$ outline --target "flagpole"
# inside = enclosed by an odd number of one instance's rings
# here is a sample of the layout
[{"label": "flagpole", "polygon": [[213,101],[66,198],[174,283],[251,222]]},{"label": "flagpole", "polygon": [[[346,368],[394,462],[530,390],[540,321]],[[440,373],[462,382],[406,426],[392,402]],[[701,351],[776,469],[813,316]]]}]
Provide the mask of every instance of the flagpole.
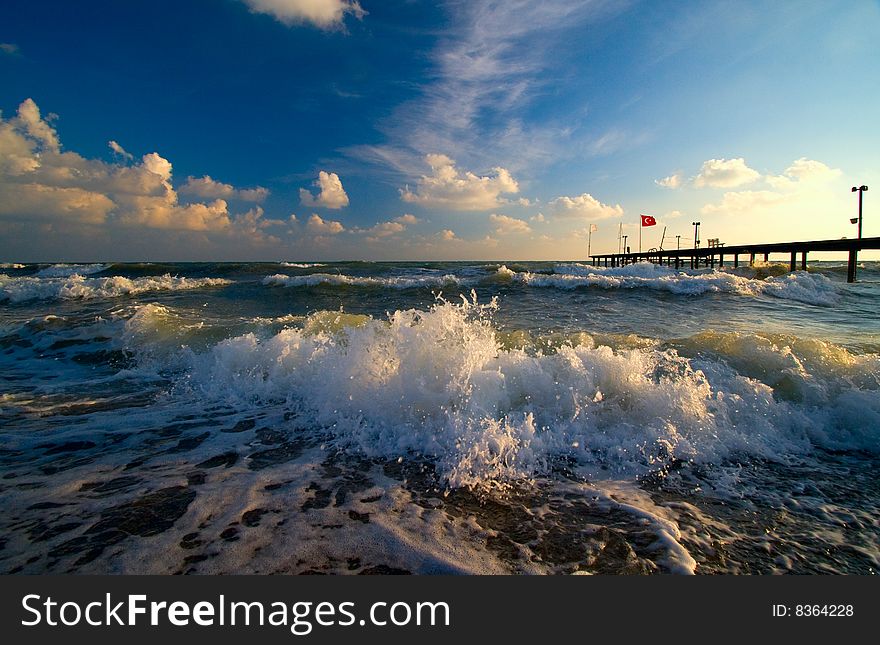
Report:
[{"label": "flagpole", "polygon": [[592,260],[591,259],[591,237],[592,231],[591,228],[588,234],[588,259]]},{"label": "flagpole", "polygon": [[642,234],[643,222],[641,214],[640,213],[639,234],[639,253],[643,252],[642,251]]}]

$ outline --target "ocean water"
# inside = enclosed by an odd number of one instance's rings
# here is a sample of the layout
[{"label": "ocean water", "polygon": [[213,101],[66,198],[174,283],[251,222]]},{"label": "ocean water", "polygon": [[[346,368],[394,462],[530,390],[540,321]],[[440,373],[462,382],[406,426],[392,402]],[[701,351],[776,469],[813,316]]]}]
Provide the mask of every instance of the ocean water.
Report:
[{"label": "ocean water", "polygon": [[320,263],[292,262],[228,264],[3,264],[0,273],[0,571],[16,573],[877,573],[880,560],[880,262],[863,262],[857,284],[845,284],[845,263],[817,262],[806,272],[789,273],[784,265],[678,271],[648,264],[609,269],[574,263]]}]

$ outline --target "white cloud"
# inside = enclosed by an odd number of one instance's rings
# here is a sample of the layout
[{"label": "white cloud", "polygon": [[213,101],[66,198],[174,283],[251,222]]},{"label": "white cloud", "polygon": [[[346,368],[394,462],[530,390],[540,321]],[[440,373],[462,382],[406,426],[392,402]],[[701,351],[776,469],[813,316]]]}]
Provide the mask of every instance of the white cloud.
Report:
[{"label": "white cloud", "polygon": [[6,54],[13,55],[13,56],[19,54],[20,49],[17,44],[11,43],[0,43],[0,51]]},{"label": "white cloud", "polygon": [[107,163],[98,159],[88,159],[74,152],[62,151],[57,133],[32,100],[28,98],[20,105],[16,116],[8,120],[0,119],[0,217],[24,225],[40,223],[63,227],[69,232],[76,232],[84,226],[122,229],[130,227],[184,231],[218,232],[245,235],[259,231],[256,223],[263,213],[252,210],[239,217],[230,213],[226,200],[218,198],[205,203],[180,204],[172,183],[173,167],[171,162],[155,152],[144,155],[138,163],[130,163],[134,158],[114,141],[107,143],[124,163]]},{"label": "white cloud", "polygon": [[310,234],[315,235],[335,235],[344,231],[344,227],[339,221],[325,220],[316,214],[312,214],[307,223],[307,229]]},{"label": "white cloud", "polygon": [[821,162],[804,158],[796,159],[781,175],[769,175],[765,178],[768,184],[775,188],[782,190],[796,189],[798,185],[803,185],[807,183],[816,183],[828,181],[837,178],[843,173],[838,169],[833,169]]},{"label": "white cloud", "polygon": [[282,23],[289,26],[296,24],[309,23],[321,29],[327,30],[341,28],[346,15],[350,14],[359,19],[363,18],[367,12],[363,10],[357,0],[242,0],[248,5],[252,12],[270,15]]},{"label": "white cloud", "polygon": [[654,180],[654,183],[659,186],[664,188],[675,189],[681,187],[682,177],[680,173],[676,173],[674,174],[658,180]]},{"label": "white cloud", "polygon": [[613,206],[602,203],[590,194],[584,193],[575,197],[560,196],[550,202],[550,206],[554,208],[554,216],[564,218],[578,218],[588,220],[596,220],[622,216],[624,211],[619,204]]},{"label": "white cloud", "polygon": [[503,235],[518,233],[531,233],[531,228],[526,221],[504,215],[492,214],[488,217],[495,228],[496,234]]},{"label": "white cloud", "polygon": [[20,104],[15,122],[31,137],[36,140],[46,149],[52,151],[58,151],[60,146],[57,134],[53,127],[45,120],[41,116],[39,108],[33,100],[29,98]]},{"label": "white cloud", "polygon": [[133,161],[133,155],[127,152],[120,144],[113,140],[108,141],[108,145],[113,152],[120,157],[128,161]]},{"label": "white cloud", "polygon": [[439,232],[438,235],[442,240],[447,241],[451,241],[457,239],[455,232],[449,229],[444,229]]},{"label": "white cloud", "polygon": [[719,204],[707,204],[700,211],[705,214],[721,213],[731,215],[746,215],[754,213],[756,210],[778,205],[785,201],[785,195],[770,190],[750,191],[725,192]]},{"label": "white cloud", "polygon": [[626,3],[597,0],[490,1],[442,2],[449,24],[438,37],[429,61],[431,65],[419,96],[400,105],[378,128],[387,136],[387,144],[354,147],[347,151],[359,159],[388,166],[411,178],[419,175],[419,161],[426,154],[440,150],[469,167],[488,167],[491,162],[506,168],[515,175],[534,164],[554,163],[583,151],[582,137],[593,135],[580,128],[587,112],[580,109],[536,122],[531,113],[536,97],[548,96],[548,87],[559,81],[558,53],[573,33],[580,39],[595,37],[603,31],[585,26],[624,9]]},{"label": "white cloud", "polygon": [[419,221],[417,217],[411,214],[405,214],[395,219],[395,221],[408,225],[417,224]]},{"label": "white cloud", "polygon": [[84,224],[101,224],[115,207],[114,202],[105,195],[74,187],[62,187],[48,186],[36,183],[8,183],[0,180],[0,218],[21,219],[27,221],[53,221],[59,219],[73,223]]},{"label": "white cloud", "polygon": [[339,177],[336,173],[329,173],[322,170],[313,185],[319,188],[319,193],[316,198],[310,191],[303,189],[299,190],[300,200],[303,205],[314,207],[323,207],[331,209],[340,209],[349,205],[349,199],[344,189],[341,181]]},{"label": "white cloud", "polygon": [[815,209],[827,199],[829,191],[829,182],[841,176],[841,170],[834,169],[819,161],[801,158],[796,160],[780,175],[768,175],[765,179],[773,190],[753,190],[726,192],[719,203],[705,205],[700,211],[705,214],[718,213],[735,216],[745,216],[766,213],[779,213],[784,208],[798,206],[805,209]]},{"label": "white cloud", "polygon": [[453,160],[443,154],[430,154],[425,157],[426,163],[432,168],[432,174],[420,178],[414,192],[407,188],[400,190],[401,198],[404,202],[415,203],[432,208],[448,208],[453,210],[470,211],[490,210],[507,202],[501,194],[518,193],[519,185],[506,169],[498,167],[494,168],[494,176],[479,176],[469,171],[461,171],[457,169]]},{"label": "white cloud", "polygon": [[539,212],[537,215],[530,217],[530,220],[539,223],[545,223],[547,220],[543,212]]},{"label": "white cloud", "polygon": [[215,180],[206,174],[205,176],[198,178],[190,176],[185,184],[177,190],[182,194],[194,195],[204,199],[238,199],[243,201],[262,202],[269,194],[268,189],[261,187],[250,189],[237,189],[232,185]]},{"label": "white cloud", "polygon": [[747,166],[743,157],[733,159],[711,159],[704,162],[699,172],[693,179],[694,187],[730,188],[754,182],[761,177],[760,173]]}]

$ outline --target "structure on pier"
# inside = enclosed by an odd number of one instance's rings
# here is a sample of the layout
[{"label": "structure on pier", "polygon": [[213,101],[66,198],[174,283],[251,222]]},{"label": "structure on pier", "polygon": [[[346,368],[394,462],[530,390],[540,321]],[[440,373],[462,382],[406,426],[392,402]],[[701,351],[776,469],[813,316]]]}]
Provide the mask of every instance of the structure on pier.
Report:
[{"label": "structure on pier", "polygon": [[740,256],[748,256],[749,265],[753,265],[757,256],[762,255],[765,262],[769,261],[771,254],[790,254],[790,266],[792,271],[797,270],[799,258],[801,270],[807,270],[807,256],[808,252],[831,251],[848,253],[847,282],[855,282],[859,250],[880,250],[880,237],[865,238],[754,244],[671,250],[652,250],[641,253],[623,253],[590,255],[592,263],[597,266],[616,267],[643,261],[682,268],[686,265],[692,268],[725,266],[725,257],[730,258],[733,267],[739,267]]}]

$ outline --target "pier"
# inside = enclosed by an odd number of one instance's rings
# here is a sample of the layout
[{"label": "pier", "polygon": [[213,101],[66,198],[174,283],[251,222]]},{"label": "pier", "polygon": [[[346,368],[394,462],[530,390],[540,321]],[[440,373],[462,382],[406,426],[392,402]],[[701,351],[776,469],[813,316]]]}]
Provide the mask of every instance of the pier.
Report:
[{"label": "pier", "polygon": [[791,271],[807,269],[808,252],[848,252],[847,282],[855,282],[859,250],[880,250],[880,237],[866,238],[748,244],[732,246],[719,245],[702,248],[677,249],[675,250],[655,249],[639,253],[590,254],[593,266],[617,267],[644,261],[680,268],[724,267],[726,260],[734,269],[740,265],[741,257],[748,262],[749,267],[753,265],[759,256],[764,262],[768,262],[771,254],[785,254],[790,262]]}]

